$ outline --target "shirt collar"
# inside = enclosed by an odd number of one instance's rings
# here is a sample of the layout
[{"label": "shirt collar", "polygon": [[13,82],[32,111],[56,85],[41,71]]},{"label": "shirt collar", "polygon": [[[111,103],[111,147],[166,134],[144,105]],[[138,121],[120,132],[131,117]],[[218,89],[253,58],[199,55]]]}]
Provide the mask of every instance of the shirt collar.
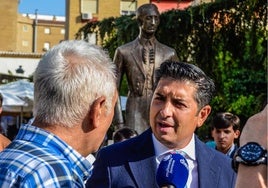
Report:
[{"label": "shirt collar", "polygon": [[226,154],[227,156],[231,156],[232,153],[235,149],[235,144],[232,144],[231,148],[230,148]]},{"label": "shirt collar", "polygon": [[144,46],[147,42],[148,40],[152,46],[155,42],[155,37],[153,37],[149,39],[144,38],[140,37],[139,36],[139,41],[142,46]]},{"label": "shirt collar", "polygon": [[[229,150],[225,153],[225,155],[230,156],[231,156],[232,153],[236,148],[235,144],[233,143]],[[219,150],[217,148],[217,146],[215,146],[215,148],[218,152]],[[220,150],[220,152],[221,152],[221,151]]]},{"label": "shirt collar", "polygon": [[[195,149],[195,139],[194,134],[193,134],[191,139],[189,143],[183,148],[178,151],[182,151],[182,152],[187,155],[185,157],[189,159],[194,161],[196,160]],[[158,157],[168,152],[172,151],[172,149],[170,149],[165,146],[160,142],[158,141],[154,135],[155,134],[152,134],[152,138],[154,146],[155,152],[156,157]]]},{"label": "shirt collar", "polygon": [[50,147],[52,151],[59,152],[65,156],[68,161],[74,166],[77,171],[81,176],[84,180],[91,176],[93,165],[84,157],[70,146],[62,140],[57,136],[52,133],[38,127],[28,124],[23,124],[25,125],[21,125],[20,129],[16,138],[18,139],[22,139],[37,143],[43,145],[48,145],[45,147]]}]

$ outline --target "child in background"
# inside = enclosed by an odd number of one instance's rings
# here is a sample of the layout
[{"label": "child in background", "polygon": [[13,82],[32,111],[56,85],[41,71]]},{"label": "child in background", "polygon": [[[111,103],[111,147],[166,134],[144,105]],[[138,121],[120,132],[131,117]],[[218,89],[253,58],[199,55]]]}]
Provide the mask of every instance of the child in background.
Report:
[{"label": "child in background", "polygon": [[216,144],[216,145],[215,149],[223,153],[232,158],[237,148],[236,144],[235,143],[235,139],[238,139],[240,132],[239,127],[240,129],[240,121],[239,117],[231,113],[227,112],[221,112],[216,114],[212,121],[211,125],[212,131],[212,137],[213,137]]}]

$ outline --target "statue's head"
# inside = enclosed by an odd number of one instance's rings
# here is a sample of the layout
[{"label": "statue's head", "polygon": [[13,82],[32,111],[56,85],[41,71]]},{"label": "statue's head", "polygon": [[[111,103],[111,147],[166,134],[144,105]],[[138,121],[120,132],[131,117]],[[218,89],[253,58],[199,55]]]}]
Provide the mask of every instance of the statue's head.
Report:
[{"label": "statue's head", "polygon": [[160,14],[156,5],[152,4],[143,4],[138,8],[136,12],[136,16],[139,27],[143,30],[148,33],[155,33],[156,30],[160,22]]}]

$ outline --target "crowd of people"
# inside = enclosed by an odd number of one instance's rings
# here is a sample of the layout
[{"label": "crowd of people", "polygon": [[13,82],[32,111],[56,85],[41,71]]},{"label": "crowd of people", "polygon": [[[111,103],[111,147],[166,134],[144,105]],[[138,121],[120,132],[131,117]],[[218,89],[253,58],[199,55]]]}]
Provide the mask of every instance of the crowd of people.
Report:
[{"label": "crowd of people", "polygon": [[[189,175],[183,187],[192,188],[222,188],[267,187],[267,106],[259,113],[249,118],[242,131],[239,117],[229,112],[218,112],[212,119],[211,126],[216,148],[208,147],[195,133],[196,129],[204,125],[212,110],[211,102],[215,88],[214,81],[196,65],[179,61],[171,48],[161,46],[163,53],[157,54],[157,50],[153,50],[154,59],[140,60],[144,63],[153,63],[157,56],[162,56],[166,53],[171,55],[170,58],[163,58],[152,71],[149,64],[138,66],[139,69],[146,68],[152,72],[142,82],[145,86],[132,89],[133,96],[137,97],[136,92],[140,93],[138,101],[150,100],[142,104],[143,111],[138,111],[136,118],[148,117],[145,131],[136,131],[134,127],[145,120],[130,121],[125,125],[116,130],[113,135],[114,144],[101,147],[107,131],[115,119],[122,120],[118,98],[118,91],[122,76],[119,68],[129,67],[133,60],[123,61],[130,54],[124,54],[126,45],[118,48],[114,62],[110,59],[106,51],[100,47],[81,40],[62,41],[46,53],[40,61],[34,74],[34,98],[33,119],[28,123],[20,126],[17,136],[11,141],[0,135],[0,145],[3,149],[0,153],[0,187],[60,187],[116,188],[125,187],[155,188],[160,186],[156,178],[156,174],[160,163],[173,153],[177,153],[185,158]],[[140,35],[134,43],[139,43],[149,37],[158,45],[156,39],[152,37],[159,22],[159,12],[153,4],[145,4],[138,9],[139,19]],[[166,186],[179,187],[167,181]],[[2,98],[0,94],[0,113],[2,109]],[[131,127],[127,124],[136,124]],[[137,101],[130,106],[135,106]],[[167,170],[167,174],[172,172]]]}]

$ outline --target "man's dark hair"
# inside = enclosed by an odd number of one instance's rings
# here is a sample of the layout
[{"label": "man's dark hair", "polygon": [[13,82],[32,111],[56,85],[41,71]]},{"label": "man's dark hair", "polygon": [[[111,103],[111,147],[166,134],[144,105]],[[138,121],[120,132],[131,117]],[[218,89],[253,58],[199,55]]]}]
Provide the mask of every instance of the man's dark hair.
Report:
[{"label": "man's dark hair", "polygon": [[204,106],[209,104],[213,96],[215,90],[215,86],[213,80],[208,77],[200,68],[192,64],[181,62],[172,61],[168,60],[168,61],[163,62],[159,68],[157,69],[155,74],[156,76],[156,80],[154,88],[155,89],[158,83],[161,78],[173,78],[174,80],[183,81],[188,81],[193,84],[196,89],[195,99],[198,105],[199,110]]},{"label": "man's dark hair", "polygon": [[143,21],[143,17],[147,14],[149,10],[152,10],[157,12],[160,17],[160,15],[159,11],[156,5],[154,4],[144,4],[140,6],[136,11],[136,18],[139,25],[141,25]]},{"label": "man's dark hair", "polygon": [[239,117],[231,113],[227,112],[218,112],[214,117],[211,122],[211,128],[222,129],[228,128],[228,127],[232,126],[234,131],[239,130],[240,128],[240,121]]},{"label": "man's dark hair", "polygon": [[114,134],[113,138],[114,142],[115,143],[120,142],[126,139],[128,139],[134,136],[137,136],[138,135],[137,131],[134,130],[128,127],[125,127],[118,129]]}]

